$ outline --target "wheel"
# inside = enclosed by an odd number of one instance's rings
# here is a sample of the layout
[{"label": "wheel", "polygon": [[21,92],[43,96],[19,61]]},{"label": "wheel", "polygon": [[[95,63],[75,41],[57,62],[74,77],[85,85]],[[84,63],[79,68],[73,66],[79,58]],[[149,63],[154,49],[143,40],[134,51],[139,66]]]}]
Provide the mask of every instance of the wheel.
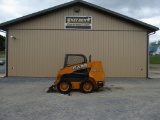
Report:
[{"label": "wheel", "polygon": [[57,88],[59,92],[66,94],[70,92],[71,90],[71,83],[70,82],[65,80],[61,80],[57,85]]},{"label": "wheel", "polygon": [[89,80],[85,80],[81,83],[80,88],[83,93],[89,93],[93,92],[94,88],[94,87],[93,83]]}]

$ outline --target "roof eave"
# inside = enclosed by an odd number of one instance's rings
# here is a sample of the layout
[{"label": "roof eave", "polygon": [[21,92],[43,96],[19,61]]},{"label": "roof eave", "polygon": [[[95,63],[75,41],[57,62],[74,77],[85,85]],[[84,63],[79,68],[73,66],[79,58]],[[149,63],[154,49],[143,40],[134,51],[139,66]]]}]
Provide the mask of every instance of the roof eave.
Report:
[{"label": "roof eave", "polygon": [[76,2],[78,1],[70,1],[72,2],[68,2],[54,7],[50,8],[40,11],[27,15],[14,19],[0,24],[0,29],[4,29],[2,30],[6,29],[6,27],[19,23],[25,21],[36,18],[37,17],[45,15],[49,13],[57,11],[66,7],[67,5],[67,7],[72,6],[78,3]]},{"label": "roof eave", "polygon": [[80,2],[84,5],[86,5],[91,6],[89,7],[105,13],[107,12],[109,15],[116,17],[118,17],[129,22],[131,22],[138,25],[143,27],[150,30],[147,32],[154,32],[159,30],[159,28],[149,24],[143,22],[130,17],[123,15],[118,13],[105,8],[95,5],[94,4],[83,1],[84,2]]},{"label": "roof eave", "polygon": [[20,22],[26,21],[37,17],[45,15],[52,12],[57,11],[66,7],[72,6],[77,4],[81,4],[83,5],[91,8],[102,12],[106,14],[106,13],[115,17],[118,17],[124,20],[138,25],[147,29],[149,33],[154,32],[159,30],[159,28],[143,22],[132,18],[115,12],[104,8],[85,1],[80,0],[76,0],[74,1],[68,2],[54,7],[43,10],[35,13],[24,16],[10,21],[5,22],[1,24],[0,25],[0,29],[3,29],[4,30],[9,26],[16,24]]}]

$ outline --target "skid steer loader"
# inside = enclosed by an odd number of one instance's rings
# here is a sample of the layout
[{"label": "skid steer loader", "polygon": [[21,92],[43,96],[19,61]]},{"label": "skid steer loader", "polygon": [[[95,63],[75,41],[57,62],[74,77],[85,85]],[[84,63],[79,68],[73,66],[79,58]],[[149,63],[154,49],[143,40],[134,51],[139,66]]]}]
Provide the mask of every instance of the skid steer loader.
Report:
[{"label": "skid steer loader", "polygon": [[80,90],[85,93],[90,93],[104,86],[105,83],[104,78],[104,70],[101,61],[92,61],[91,63],[91,56],[89,56],[89,62],[87,62],[87,59],[85,55],[79,54],[66,54],[64,64],[64,68],[59,71],[55,82],[48,90],[48,92],[53,91],[51,90],[58,91],[61,93],[66,94],[70,92],[72,90]]}]

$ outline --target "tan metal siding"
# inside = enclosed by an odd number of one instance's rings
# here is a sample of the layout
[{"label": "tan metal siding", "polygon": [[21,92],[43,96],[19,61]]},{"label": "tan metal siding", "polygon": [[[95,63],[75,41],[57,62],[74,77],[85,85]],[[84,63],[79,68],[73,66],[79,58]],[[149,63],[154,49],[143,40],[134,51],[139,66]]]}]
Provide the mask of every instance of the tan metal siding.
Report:
[{"label": "tan metal siding", "polygon": [[93,30],[144,30],[144,29],[138,26],[131,23],[129,23],[118,18],[115,19],[114,17],[107,15],[91,9],[87,8],[83,6],[80,6],[80,13],[75,13],[73,10],[74,7],[64,9],[56,12],[39,17],[22,23],[17,24],[11,27],[8,28],[11,29],[64,29],[64,20],[65,16],[92,16],[93,24]]},{"label": "tan metal siding", "polygon": [[[90,9],[82,6],[81,7],[80,13],[75,13],[73,10],[74,7],[68,8],[43,16],[9,27],[9,31],[8,64],[8,76],[18,76],[41,77],[56,77],[57,71],[63,67],[64,57],[65,53],[84,54],[87,56],[92,55],[92,60],[100,60],[103,62],[105,71],[106,73],[106,77],[146,77],[147,55],[147,34],[146,30],[138,26],[102,13]],[[65,16],[92,16],[92,24],[93,30],[81,31],[83,30],[64,30],[64,20]],[[17,37],[16,41],[10,38],[11,35]]]},{"label": "tan metal siding", "polygon": [[[103,62],[105,71],[106,73],[106,77],[146,77],[147,53],[147,32],[137,31],[85,31],[63,30],[9,30],[9,36],[13,35],[18,39],[14,40],[9,37],[8,66],[8,76],[21,76],[44,77],[51,77],[56,76],[58,70],[63,67],[64,57],[65,53],[79,53],[84,54],[87,56],[92,55],[92,60],[100,60]],[[11,68],[14,67],[14,69]]]}]

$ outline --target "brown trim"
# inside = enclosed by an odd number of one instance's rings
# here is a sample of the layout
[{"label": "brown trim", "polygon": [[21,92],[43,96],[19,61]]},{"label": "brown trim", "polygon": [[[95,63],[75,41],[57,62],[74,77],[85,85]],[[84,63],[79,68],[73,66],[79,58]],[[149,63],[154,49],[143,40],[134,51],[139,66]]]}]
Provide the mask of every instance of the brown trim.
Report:
[{"label": "brown trim", "polygon": [[8,77],[8,30],[6,30],[6,77]]},{"label": "brown trim", "polygon": [[150,31],[140,30],[92,30],[78,29],[9,29],[12,30],[58,30],[71,31],[128,31],[141,32],[148,32]]},{"label": "brown trim", "polygon": [[147,66],[146,73],[147,71],[146,76],[146,78],[149,78],[148,72],[149,72],[148,68],[149,70],[149,33],[147,33]]}]

